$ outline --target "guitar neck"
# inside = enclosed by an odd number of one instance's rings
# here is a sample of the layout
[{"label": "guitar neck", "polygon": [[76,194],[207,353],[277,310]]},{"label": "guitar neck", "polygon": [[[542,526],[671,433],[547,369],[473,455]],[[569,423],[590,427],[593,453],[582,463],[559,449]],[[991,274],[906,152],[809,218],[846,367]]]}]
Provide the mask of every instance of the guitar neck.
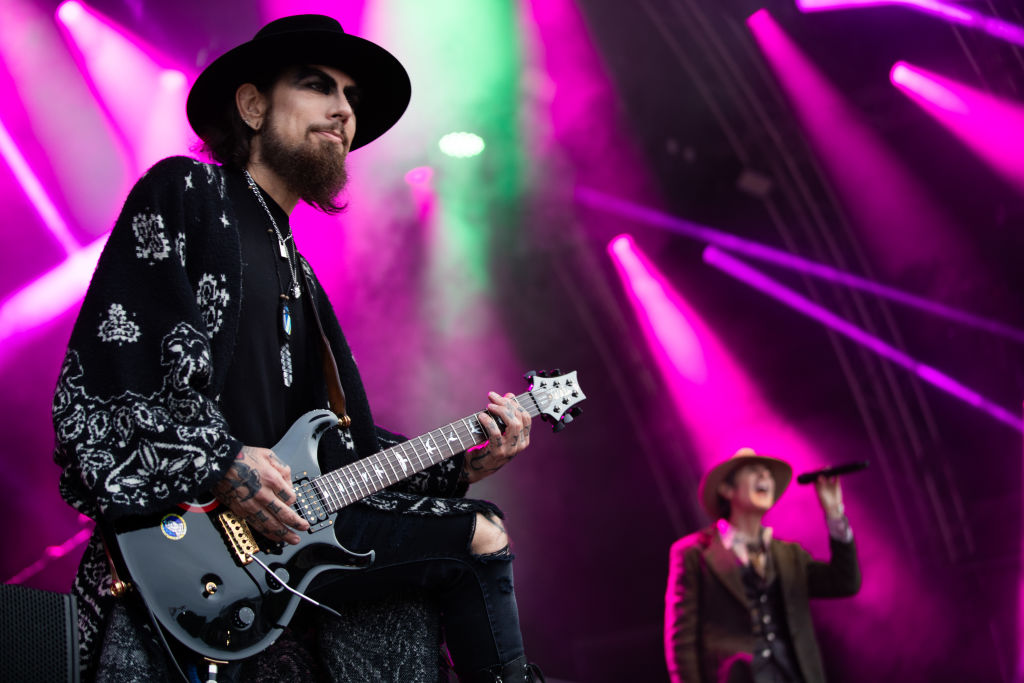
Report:
[{"label": "guitar neck", "polygon": [[[474,414],[320,476],[311,481],[329,512],[333,512],[482,443],[488,440],[478,417]],[[542,390],[533,390],[517,396],[516,401],[532,417],[539,416],[545,396],[538,396]]]}]

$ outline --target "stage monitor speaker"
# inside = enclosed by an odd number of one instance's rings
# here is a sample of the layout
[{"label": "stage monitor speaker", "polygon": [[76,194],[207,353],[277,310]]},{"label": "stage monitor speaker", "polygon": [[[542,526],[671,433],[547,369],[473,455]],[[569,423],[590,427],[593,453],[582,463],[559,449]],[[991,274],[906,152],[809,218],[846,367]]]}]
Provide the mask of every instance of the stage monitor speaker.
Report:
[{"label": "stage monitor speaker", "polygon": [[0,585],[0,681],[16,681],[20,683],[79,683],[79,666],[76,605],[74,596],[16,585]]}]

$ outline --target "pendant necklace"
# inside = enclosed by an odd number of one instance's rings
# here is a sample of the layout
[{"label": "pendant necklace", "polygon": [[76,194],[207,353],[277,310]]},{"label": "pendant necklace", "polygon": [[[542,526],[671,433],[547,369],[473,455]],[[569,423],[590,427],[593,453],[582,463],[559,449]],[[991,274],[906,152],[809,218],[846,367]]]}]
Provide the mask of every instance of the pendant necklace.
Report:
[{"label": "pendant necklace", "polygon": [[[272,227],[272,232],[268,230],[272,241],[276,240],[280,257],[288,261],[290,279],[287,290],[280,294],[280,316],[281,330],[284,336],[284,343],[281,349],[281,360],[284,383],[286,387],[291,387],[293,376],[292,360],[289,341],[292,330],[292,318],[289,303],[291,299],[299,299],[301,295],[301,290],[297,276],[297,266],[298,256],[294,252],[294,244],[293,237],[290,233],[287,238],[283,237],[272,214],[256,184],[247,170],[242,169],[247,182],[269,219]],[[279,272],[275,266],[275,273],[279,286],[279,291],[283,289]]]}]

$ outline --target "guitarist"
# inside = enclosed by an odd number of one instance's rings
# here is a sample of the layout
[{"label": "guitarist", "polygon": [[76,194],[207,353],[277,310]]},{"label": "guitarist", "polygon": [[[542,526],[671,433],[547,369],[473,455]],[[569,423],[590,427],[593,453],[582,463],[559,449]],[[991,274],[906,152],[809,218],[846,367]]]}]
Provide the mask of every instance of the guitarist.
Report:
[{"label": "guitarist", "polygon": [[[132,189],[101,257],[69,343],[52,403],[61,493],[72,506],[100,522],[99,526],[214,496],[265,537],[295,544],[309,525],[289,507],[296,501],[289,468],[269,449],[304,412],[338,403],[330,389],[332,368],[321,365],[323,335],[335,359],[350,429],[328,431],[321,440],[320,464],[326,472],[400,442],[402,438],[375,426],[356,365],[324,290],[294,245],[288,216],[300,199],[331,215],[343,210],[337,196],[346,183],[345,155],[379,137],[397,121],[407,106],[411,87],[404,67],[382,47],[345,33],[334,18],[304,14],[272,21],[248,41],[214,60],[197,79],[188,97],[187,118],[217,166],[178,156],[158,162]],[[430,591],[439,599],[446,639],[461,681],[542,681],[525,656],[512,584],[511,554],[500,511],[490,503],[462,498],[468,485],[498,470],[529,444],[531,418],[509,395],[492,394],[479,419],[489,439],[485,447],[458,455],[342,510],[335,530],[339,541],[353,551],[376,550],[374,566],[319,585],[315,597],[328,604],[375,595],[386,596],[409,586]],[[153,630],[136,594],[116,602],[110,595],[111,569],[98,532],[86,551],[76,579],[84,680],[172,680],[174,667],[154,644]],[[329,646],[309,647],[298,637],[293,643],[303,654],[288,661],[290,678],[322,681]],[[259,680],[260,662],[248,661],[221,669],[221,679]],[[403,671],[403,680],[437,680],[427,661],[421,671]],[[280,641],[252,659],[269,657]]]}]

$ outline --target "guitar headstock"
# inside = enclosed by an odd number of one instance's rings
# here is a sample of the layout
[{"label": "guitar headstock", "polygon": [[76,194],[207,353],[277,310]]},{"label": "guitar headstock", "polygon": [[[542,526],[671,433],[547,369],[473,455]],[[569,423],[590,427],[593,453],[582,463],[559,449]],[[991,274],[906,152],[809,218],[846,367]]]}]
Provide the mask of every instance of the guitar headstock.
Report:
[{"label": "guitar headstock", "polygon": [[559,369],[545,372],[530,371],[524,376],[531,384],[529,391],[537,406],[541,418],[553,424],[553,431],[560,431],[582,412],[577,404],[586,398],[579,386],[575,371],[563,374]]}]

